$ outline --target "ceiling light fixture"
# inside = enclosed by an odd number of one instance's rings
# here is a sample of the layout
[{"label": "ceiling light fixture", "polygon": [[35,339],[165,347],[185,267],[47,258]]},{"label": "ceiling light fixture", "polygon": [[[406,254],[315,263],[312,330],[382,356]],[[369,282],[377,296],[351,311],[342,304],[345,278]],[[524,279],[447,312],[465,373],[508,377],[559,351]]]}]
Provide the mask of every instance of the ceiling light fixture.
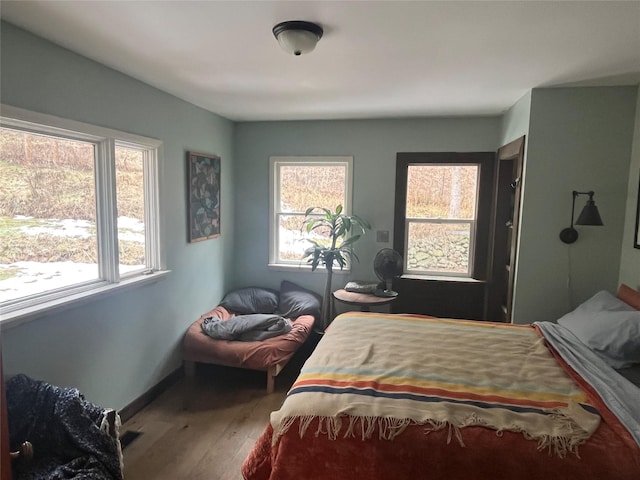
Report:
[{"label": "ceiling light fixture", "polygon": [[293,55],[298,56],[302,54],[311,52],[315,47],[318,41],[322,38],[323,30],[319,25],[305,21],[286,21],[278,24],[273,27],[273,33],[283,50]]}]

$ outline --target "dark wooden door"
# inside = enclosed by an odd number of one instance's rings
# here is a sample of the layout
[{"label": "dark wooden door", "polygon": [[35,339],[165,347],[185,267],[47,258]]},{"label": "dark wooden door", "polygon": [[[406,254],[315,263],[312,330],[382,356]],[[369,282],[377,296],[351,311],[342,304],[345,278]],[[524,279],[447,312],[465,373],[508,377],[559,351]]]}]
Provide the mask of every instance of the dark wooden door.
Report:
[{"label": "dark wooden door", "polygon": [[494,213],[492,231],[492,245],[491,264],[489,280],[486,318],[493,321],[512,322],[513,291],[517,256],[517,246],[524,152],[525,137],[523,136],[503,146],[498,150],[495,182]]}]

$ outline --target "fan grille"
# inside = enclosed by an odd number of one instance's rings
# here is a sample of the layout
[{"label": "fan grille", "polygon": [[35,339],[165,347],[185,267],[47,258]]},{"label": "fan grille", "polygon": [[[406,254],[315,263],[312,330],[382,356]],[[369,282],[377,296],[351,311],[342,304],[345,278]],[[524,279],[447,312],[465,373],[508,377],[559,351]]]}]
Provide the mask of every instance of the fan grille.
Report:
[{"label": "fan grille", "polygon": [[374,270],[379,279],[383,281],[388,281],[393,279],[402,275],[403,271],[403,263],[401,255],[395,250],[388,248],[384,248],[378,252],[374,260]]}]

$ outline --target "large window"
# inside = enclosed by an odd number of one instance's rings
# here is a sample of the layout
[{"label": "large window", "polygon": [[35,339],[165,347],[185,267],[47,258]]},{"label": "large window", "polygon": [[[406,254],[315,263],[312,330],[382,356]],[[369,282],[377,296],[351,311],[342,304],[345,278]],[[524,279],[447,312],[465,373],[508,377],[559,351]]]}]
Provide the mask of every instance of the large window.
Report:
[{"label": "large window", "polygon": [[305,212],[310,207],[319,207],[334,210],[337,205],[342,205],[346,214],[350,213],[351,205],[351,185],[352,157],[271,157],[270,162],[271,184],[270,197],[270,265],[295,266],[307,265],[302,259],[304,250],[310,245],[303,239],[306,233],[301,230]]},{"label": "large window", "polygon": [[0,311],[4,314],[38,306],[83,292],[87,292],[161,269],[158,217],[158,152],[161,145],[159,141],[3,106],[0,130],[0,170],[3,186],[0,190]]},{"label": "large window", "polygon": [[470,153],[466,154],[442,153],[426,154],[398,154],[396,196],[395,248],[403,254],[405,274],[471,277],[482,276],[486,270],[486,259],[477,257],[486,257],[487,229],[489,218],[491,184],[494,154]]}]

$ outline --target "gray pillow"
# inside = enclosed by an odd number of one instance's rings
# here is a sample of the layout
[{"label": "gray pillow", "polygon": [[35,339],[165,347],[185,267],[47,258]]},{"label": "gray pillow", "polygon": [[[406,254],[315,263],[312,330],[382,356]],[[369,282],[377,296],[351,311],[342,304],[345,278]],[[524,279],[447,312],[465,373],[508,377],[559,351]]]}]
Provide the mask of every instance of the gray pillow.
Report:
[{"label": "gray pillow", "polygon": [[640,312],[615,297],[609,292],[601,291],[569,313],[559,319],[557,323],[569,330],[613,368],[621,368],[640,362]]},{"label": "gray pillow", "polygon": [[270,289],[258,287],[247,287],[232,291],[226,294],[219,305],[233,313],[242,314],[256,314],[261,313],[270,314],[275,312],[278,307],[279,300],[279,296],[277,291]]},{"label": "gray pillow", "polygon": [[294,283],[285,280],[281,282],[280,293],[280,298],[277,312],[285,318],[296,318],[302,315],[313,315],[317,321],[320,317],[322,300],[320,296],[314,292],[306,289]]}]

